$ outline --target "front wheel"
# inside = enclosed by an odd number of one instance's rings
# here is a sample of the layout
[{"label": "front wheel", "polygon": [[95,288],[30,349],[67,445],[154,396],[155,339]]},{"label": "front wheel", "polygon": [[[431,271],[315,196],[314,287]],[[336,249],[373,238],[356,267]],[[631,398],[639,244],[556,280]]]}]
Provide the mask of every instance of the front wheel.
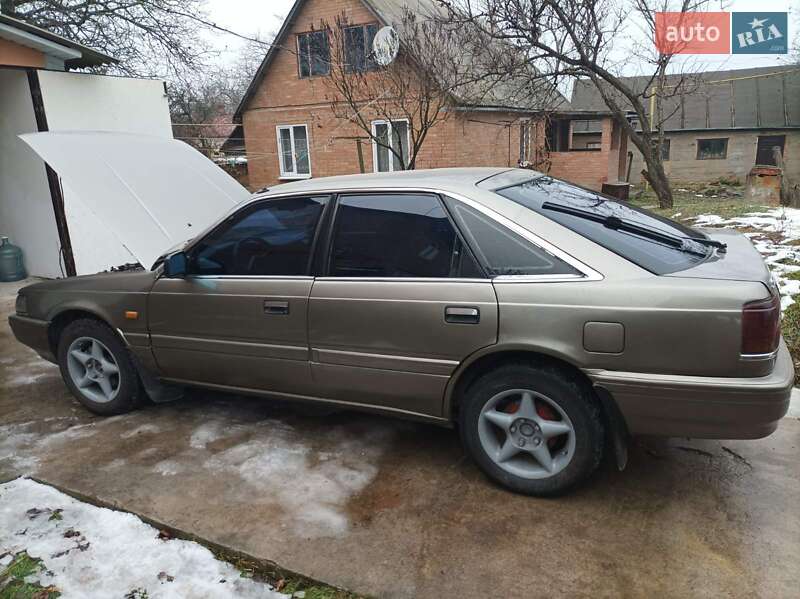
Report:
[{"label": "front wheel", "polygon": [[138,375],[126,348],[114,332],[102,322],[91,319],[80,319],[67,325],[60,336],[58,350],[58,360],[62,376],[69,389],[80,402],[92,412],[103,415],[121,414],[132,410],[139,406],[144,396]]},{"label": "front wheel", "polygon": [[507,488],[525,494],[543,496],[562,494],[588,477],[597,467],[602,456],[604,432],[598,405],[589,386],[567,370],[554,365],[514,364],[501,367],[481,377],[468,390],[461,405],[460,426],[462,438],[469,453],[487,475]]}]

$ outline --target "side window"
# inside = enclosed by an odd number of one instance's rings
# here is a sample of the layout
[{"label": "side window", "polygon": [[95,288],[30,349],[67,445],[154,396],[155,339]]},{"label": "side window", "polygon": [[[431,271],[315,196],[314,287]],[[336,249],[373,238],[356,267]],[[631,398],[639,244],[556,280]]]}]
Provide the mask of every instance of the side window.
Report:
[{"label": "side window", "polygon": [[231,275],[250,276],[283,275],[287,276],[307,274],[315,232],[324,206],[327,201],[327,197],[291,198],[265,201],[232,216],[227,223],[213,231],[189,253],[189,273],[197,275]]},{"label": "side window", "polygon": [[727,155],[727,150],[728,138],[718,138],[714,139],[697,139],[697,160],[714,159],[725,159]]},{"label": "side window", "polygon": [[389,172],[403,170],[408,163],[409,157],[409,132],[407,120],[397,120],[393,121],[372,121],[373,145],[373,163],[375,172]]},{"label": "side window", "polygon": [[465,204],[454,200],[448,200],[448,204],[452,209],[470,245],[476,253],[479,260],[486,268],[489,276],[514,275],[581,275],[580,271],[523,238],[489,217]]},{"label": "side window", "polygon": [[282,178],[310,178],[310,166],[308,136],[307,125],[277,126],[280,174]]},{"label": "side window", "polygon": [[302,79],[313,76],[328,75],[330,71],[330,49],[328,39],[327,31],[314,31],[297,35],[298,57],[298,67],[299,75]]},{"label": "side window", "polygon": [[482,276],[470,253],[462,244],[440,201],[436,196],[419,194],[371,195],[340,196],[337,211],[331,251],[330,274],[334,277],[429,277]]},{"label": "side window", "polygon": [[363,72],[377,68],[377,64],[371,59],[372,47],[373,41],[378,28],[377,24],[373,24],[352,26],[344,28],[344,40],[345,72]]}]

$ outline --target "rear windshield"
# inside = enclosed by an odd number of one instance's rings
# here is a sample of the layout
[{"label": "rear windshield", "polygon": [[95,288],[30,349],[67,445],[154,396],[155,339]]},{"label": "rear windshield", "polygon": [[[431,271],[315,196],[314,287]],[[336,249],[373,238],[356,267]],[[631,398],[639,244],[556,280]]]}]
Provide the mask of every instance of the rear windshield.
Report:
[{"label": "rear windshield", "polygon": [[[710,248],[688,238],[705,239],[704,235],[697,231],[628,204],[617,201],[593,191],[546,176],[542,176],[523,183],[495,190],[499,194],[553,220],[655,274],[667,274],[687,269],[705,260],[712,253]],[[640,232],[631,231],[619,226],[620,222]],[[681,240],[676,243],[682,248],[664,241]],[[605,217],[612,219],[604,224]]]}]

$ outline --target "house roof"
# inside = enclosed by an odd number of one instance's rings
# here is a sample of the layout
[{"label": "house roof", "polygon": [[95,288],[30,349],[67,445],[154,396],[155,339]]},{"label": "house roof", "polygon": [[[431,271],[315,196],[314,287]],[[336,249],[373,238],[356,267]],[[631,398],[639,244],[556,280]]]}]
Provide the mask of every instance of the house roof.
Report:
[{"label": "house roof", "polygon": [[220,149],[224,152],[234,153],[243,151],[245,147],[244,132],[243,125],[236,125],[228,137],[223,143]]},{"label": "house roof", "polygon": [[[508,77],[501,81],[494,81],[488,90],[482,90],[479,94],[470,89],[463,88],[461,93],[455,95],[480,97],[480,101],[474,102],[462,101],[463,106],[477,107],[485,110],[502,111],[508,110],[533,112],[553,108],[568,109],[569,101],[556,91],[552,94],[544,94],[548,99],[543,101],[542,96],[531,89],[528,77]],[[421,16],[446,16],[442,7],[436,0],[360,0],[382,24],[397,26],[402,22],[406,9]],[[241,122],[242,114],[247,104],[251,99],[270,64],[279,51],[281,43],[291,28],[305,0],[296,0],[246,91],[234,115],[234,122]],[[496,46],[497,42],[489,40],[486,44],[492,44]],[[473,87],[477,88],[482,83],[476,82]],[[509,51],[503,47],[502,51]]]},{"label": "house roof", "polygon": [[[800,104],[797,100],[800,95],[800,66],[775,66],[757,68],[707,72],[687,75],[676,74],[667,76],[666,86],[674,86],[674,96],[665,99],[664,114],[669,116],[664,123],[667,131],[714,129],[787,128],[800,127]],[[595,86],[590,80],[580,80],[575,84],[570,105],[575,109],[595,109],[607,108]],[[652,79],[648,77],[624,77],[623,80],[640,94]],[[593,132],[600,129],[588,123],[578,131]],[[686,78],[685,85],[679,86],[682,76]]]},{"label": "house roof", "polygon": [[47,55],[62,59],[66,69],[83,68],[118,63],[117,59],[92,49],[68,39],[4,14],[0,14],[0,37],[40,51]]}]

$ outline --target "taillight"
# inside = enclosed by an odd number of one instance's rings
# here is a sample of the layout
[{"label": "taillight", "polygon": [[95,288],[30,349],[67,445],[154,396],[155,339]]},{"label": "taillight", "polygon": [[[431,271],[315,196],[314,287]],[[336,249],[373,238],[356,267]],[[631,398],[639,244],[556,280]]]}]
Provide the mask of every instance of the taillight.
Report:
[{"label": "taillight", "polygon": [[770,298],[745,303],[742,312],[742,354],[746,355],[771,353],[777,349],[780,337],[780,321],[781,307],[779,295],[771,295]]}]

